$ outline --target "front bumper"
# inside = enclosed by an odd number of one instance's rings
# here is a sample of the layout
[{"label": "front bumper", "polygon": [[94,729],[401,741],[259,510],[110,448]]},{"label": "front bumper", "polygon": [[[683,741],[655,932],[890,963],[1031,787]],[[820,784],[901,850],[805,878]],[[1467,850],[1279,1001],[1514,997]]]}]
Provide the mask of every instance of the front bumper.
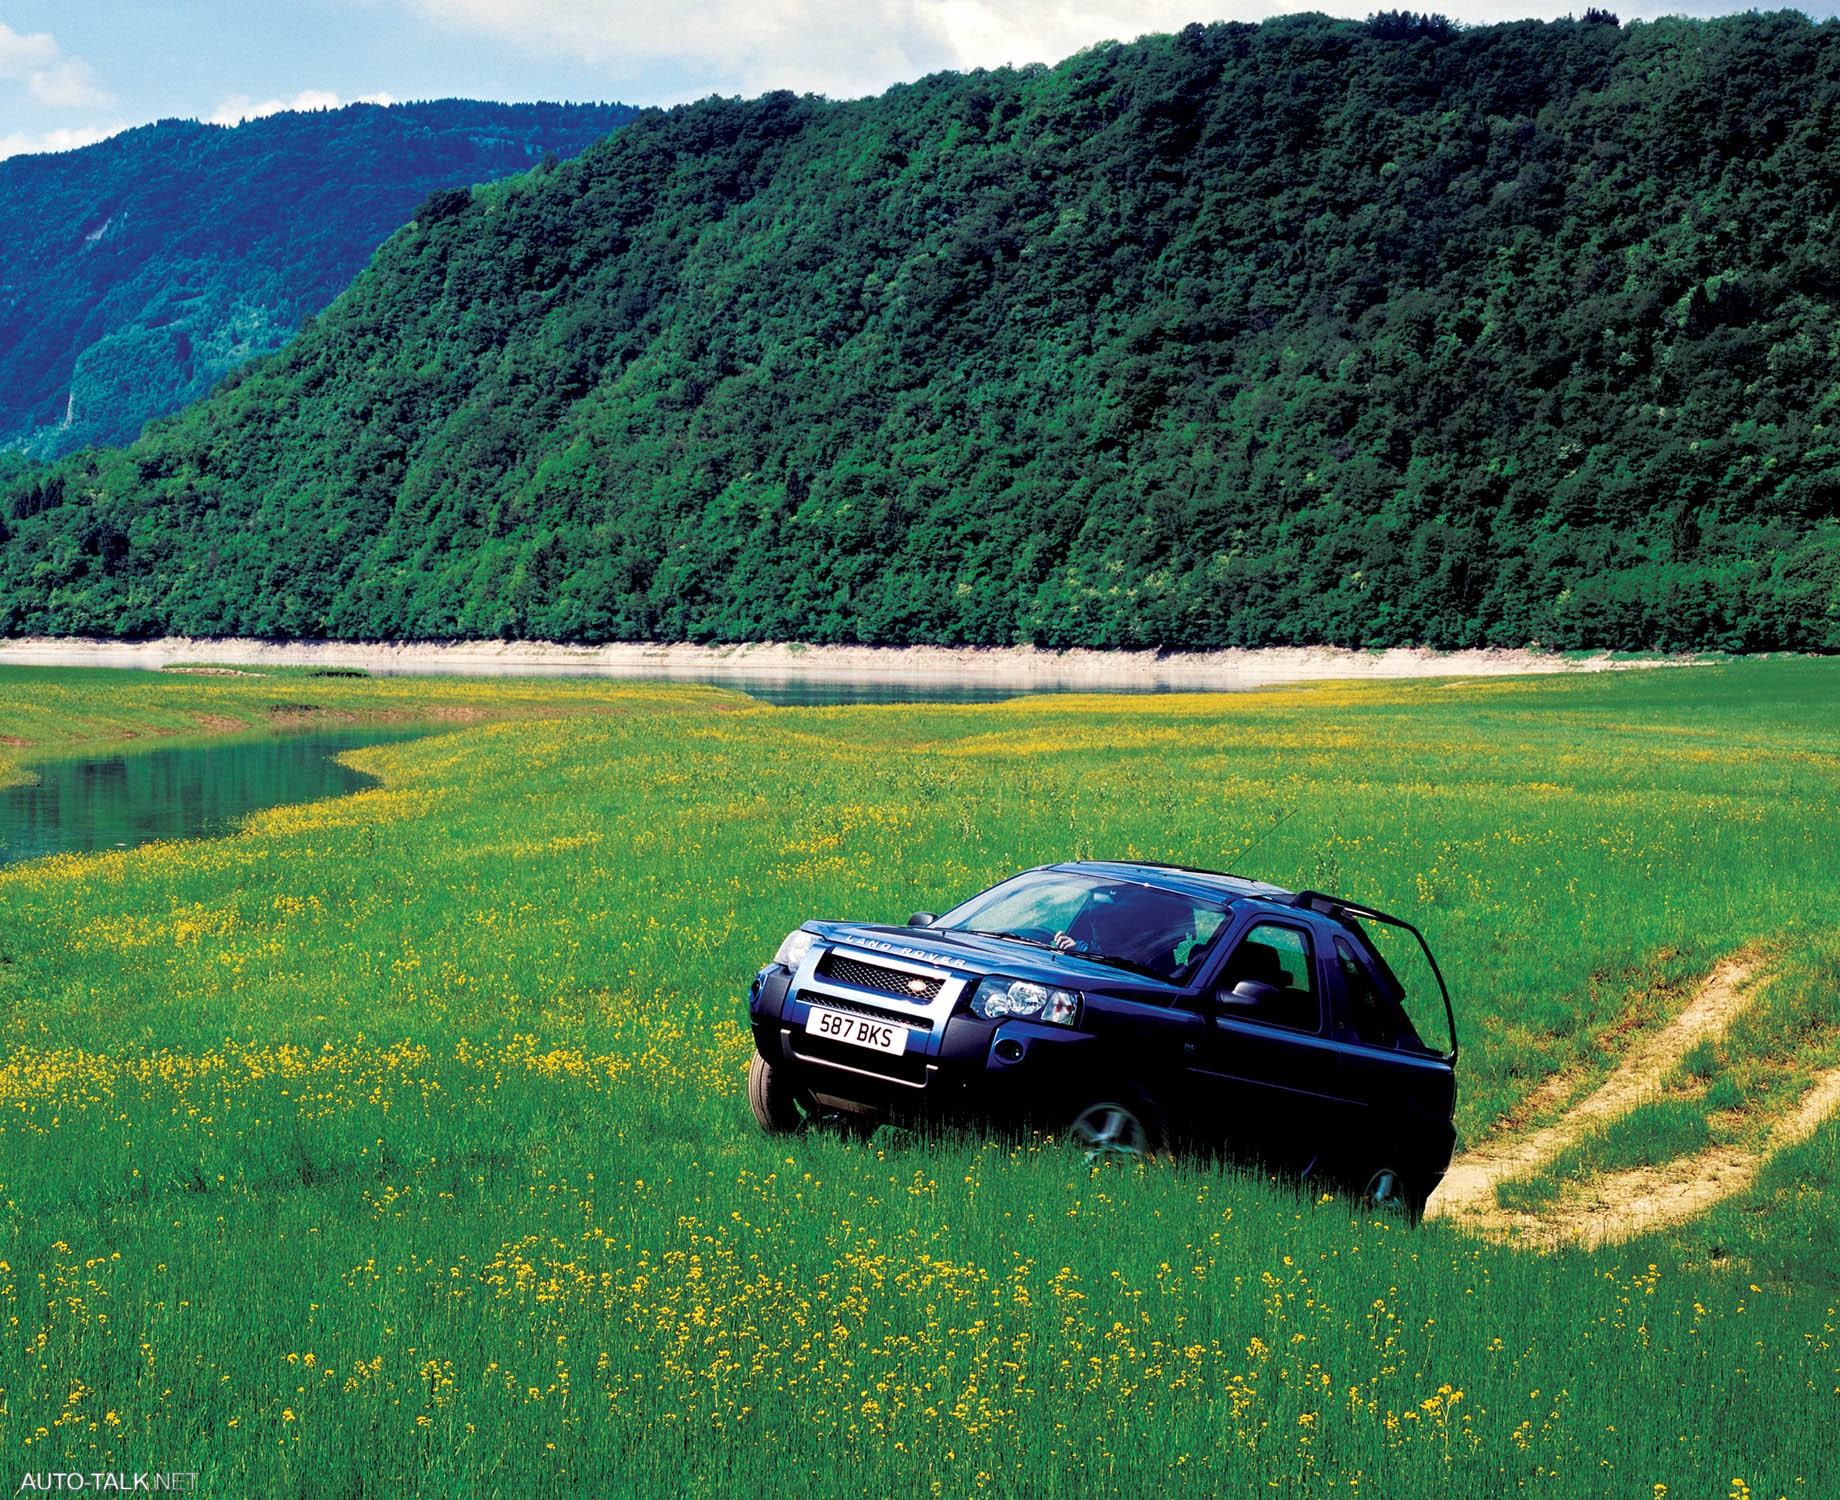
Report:
[{"label": "front bumper", "polygon": [[[1023,1116],[1047,1106],[1058,1106],[1087,1067],[1096,1039],[1080,1030],[1014,1018],[992,1021],[969,1013],[969,995],[986,975],[837,945],[814,950],[795,971],[772,965],[758,972],[749,991],[749,1015],[757,1051],[821,1106],[905,1118],[939,1118],[968,1115]],[[816,1035],[809,1025],[813,1008],[841,1011],[906,1030],[905,1047],[899,1055]]]}]

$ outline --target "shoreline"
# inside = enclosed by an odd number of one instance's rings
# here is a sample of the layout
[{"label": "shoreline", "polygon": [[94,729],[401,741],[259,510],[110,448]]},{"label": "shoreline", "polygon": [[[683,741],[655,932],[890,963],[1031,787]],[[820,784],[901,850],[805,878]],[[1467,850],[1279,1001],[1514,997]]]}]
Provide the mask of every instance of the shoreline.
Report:
[{"label": "shoreline", "polygon": [[141,642],[31,637],[0,641],[0,665],[158,670],[183,665],[218,667],[312,666],[360,669],[379,675],[572,675],[645,680],[882,683],[959,683],[971,686],[1033,690],[1231,691],[1317,681],[1493,677],[1627,670],[1705,662],[1707,655],[1619,657],[1608,652],[1564,656],[1520,648],[1441,651],[1413,647],[1365,651],[1331,647],[1279,647],[1184,653],[1019,647],[890,647],[758,643],[712,646],[642,643],[579,646],[542,642],[370,643],[171,638]]}]

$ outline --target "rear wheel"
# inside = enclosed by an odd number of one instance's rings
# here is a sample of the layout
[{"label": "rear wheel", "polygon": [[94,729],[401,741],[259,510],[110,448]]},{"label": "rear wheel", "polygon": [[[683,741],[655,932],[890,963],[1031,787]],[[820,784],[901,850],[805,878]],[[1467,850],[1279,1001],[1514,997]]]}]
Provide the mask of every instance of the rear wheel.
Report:
[{"label": "rear wheel", "polygon": [[1144,1161],[1153,1157],[1160,1142],[1156,1112],[1147,1102],[1128,1098],[1095,1101],[1078,1111],[1067,1128],[1066,1136],[1073,1149],[1081,1154],[1090,1167],[1110,1162]]},{"label": "rear wheel", "polygon": [[1423,1216],[1427,1195],[1421,1193],[1403,1173],[1389,1165],[1382,1165],[1372,1171],[1360,1196],[1361,1205],[1366,1209],[1403,1216],[1409,1223],[1417,1223]]},{"label": "rear wheel", "polygon": [[748,1098],[754,1116],[761,1129],[769,1135],[788,1135],[803,1130],[807,1121],[805,1112],[801,1107],[800,1094],[782,1069],[777,1069],[757,1053],[750,1062],[748,1077]]}]

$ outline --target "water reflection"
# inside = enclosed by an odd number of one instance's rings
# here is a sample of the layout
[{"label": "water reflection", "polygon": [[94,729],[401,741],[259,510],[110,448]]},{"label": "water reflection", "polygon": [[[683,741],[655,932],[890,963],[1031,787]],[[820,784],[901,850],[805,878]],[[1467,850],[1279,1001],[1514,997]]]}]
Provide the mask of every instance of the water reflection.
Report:
[{"label": "water reflection", "polygon": [[230,833],[249,813],[270,807],[348,793],[376,782],[331,758],[341,751],[427,732],[372,728],[214,742],[35,765],[36,783],[0,788],[0,864],[62,852],[86,852],[139,845],[157,840]]},{"label": "water reflection", "polygon": [[[840,681],[709,677],[695,680],[740,691],[768,704],[785,707],[860,704],[985,703],[1064,690],[1057,687],[973,686],[944,682],[873,680]],[[685,681],[681,676],[669,680]]]},{"label": "water reflection", "polygon": [[367,668],[372,677],[460,676],[493,678],[524,677],[702,685],[739,691],[773,706],[825,706],[859,704],[987,703],[1040,694],[1101,691],[1115,695],[1175,691],[1173,684],[1149,681],[1087,685],[1076,681],[1016,679],[1008,682],[971,682],[945,675],[862,674],[828,678],[789,673],[752,674],[676,668],[649,669],[622,665],[596,669],[577,662],[484,664],[445,661],[434,663],[395,663]]}]

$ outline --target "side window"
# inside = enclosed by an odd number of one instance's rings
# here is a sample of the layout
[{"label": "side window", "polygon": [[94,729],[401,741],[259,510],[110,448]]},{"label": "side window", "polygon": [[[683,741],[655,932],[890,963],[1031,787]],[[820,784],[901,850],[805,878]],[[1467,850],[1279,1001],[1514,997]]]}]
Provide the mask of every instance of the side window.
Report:
[{"label": "side window", "polygon": [[1349,1023],[1357,1039],[1366,1044],[1383,1047],[1397,1047],[1409,1029],[1398,1006],[1381,993],[1366,966],[1344,940],[1336,938],[1336,952],[1347,998]]},{"label": "side window", "polygon": [[1321,1007],[1316,985],[1312,951],[1308,934],[1298,929],[1271,923],[1256,924],[1234,949],[1223,970],[1219,988],[1225,992],[1247,984],[1241,994],[1256,997],[1256,1004],[1240,1012],[1252,1018],[1314,1033],[1321,1029]]}]

